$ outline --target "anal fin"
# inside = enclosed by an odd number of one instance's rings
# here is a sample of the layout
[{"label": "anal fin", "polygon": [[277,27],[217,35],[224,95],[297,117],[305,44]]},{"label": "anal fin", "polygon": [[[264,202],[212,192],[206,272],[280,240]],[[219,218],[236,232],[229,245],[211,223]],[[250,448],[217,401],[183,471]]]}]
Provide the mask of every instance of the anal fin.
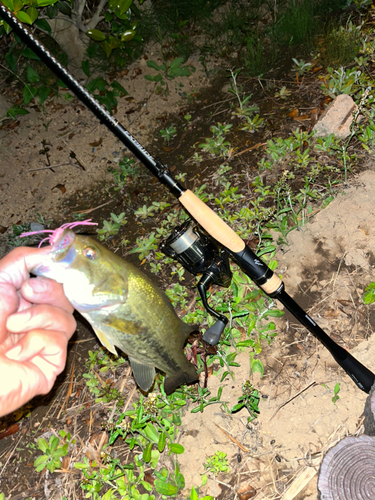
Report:
[{"label": "anal fin", "polygon": [[148,392],[152,386],[155,378],[155,368],[140,362],[130,357],[129,358],[130,363],[134,377],[138,385],[144,392]]}]

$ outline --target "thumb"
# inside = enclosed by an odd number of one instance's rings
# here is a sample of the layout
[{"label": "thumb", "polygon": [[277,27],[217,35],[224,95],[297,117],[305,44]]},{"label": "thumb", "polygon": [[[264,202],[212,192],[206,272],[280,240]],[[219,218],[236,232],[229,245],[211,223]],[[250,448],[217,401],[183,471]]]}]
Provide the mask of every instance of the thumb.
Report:
[{"label": "thumb", "polygon": [[15,289],[14,286],[8,283],[0,283],[0,345],[4,342],[7,332],[6,323],[9,315],[17,311],[19,303],[19,298]]}]

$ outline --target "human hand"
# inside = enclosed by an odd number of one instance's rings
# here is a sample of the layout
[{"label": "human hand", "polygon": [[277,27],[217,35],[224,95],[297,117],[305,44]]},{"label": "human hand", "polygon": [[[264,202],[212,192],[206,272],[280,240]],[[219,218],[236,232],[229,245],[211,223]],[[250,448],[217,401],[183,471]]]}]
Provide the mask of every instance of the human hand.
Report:
[{"label": "human hand", "polygon": [[38,394],[47,394],[51,389],[58,374],[62,372],[65,366],[68,341],[75,331],[76,323],[72,314],[74,309],[65,296],[61,284],[46,278],[30,278],[29,271],[38,264],[43,263],[48,248],[37,249],[21,247],[12,251],[0,261],[0,416],[10,413],[18,408]]}]

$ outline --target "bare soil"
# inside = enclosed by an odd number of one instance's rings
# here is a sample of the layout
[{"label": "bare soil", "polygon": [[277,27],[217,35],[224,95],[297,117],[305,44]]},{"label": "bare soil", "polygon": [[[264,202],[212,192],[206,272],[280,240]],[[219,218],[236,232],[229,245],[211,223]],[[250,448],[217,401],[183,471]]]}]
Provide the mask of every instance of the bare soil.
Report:
[{"label": "bare soil", "polygon": [[[362,415],[366,397],[337,365],[330,355],[292,316],[286,314],[277,323],[279,335],[270,348],[264,348],[261,358],[265,368],[264,378],[250,374],[248,353],[238,355],[239,368],[234,368],[235,380],[226,379],[222,398],[231,408],[241,394],[241,384],[250,377],[261,393],[260,416],[248,426],[245,411],[229,416],[219,404],[207,407],[202,414],[184,413],[179,440],[186,450],[178,459],[188,487],[200,485],[204,460],[218,450],[226,452],[231,465],[229,474],[210,478],[203,492],[221,500],[238,498],[254,489],[257,499],[317,499],[317,472],[324,453],[342,437],[363,432]],[[1,130],[0,181],[1,226],[5,229],[16,223],[37,222],[37,212],[60,223],[71,221],[73,213],[82,210],[98,222],[108,217],[108,212],[127,211],[127,216],[145,200],[171,199],[144,174],[139,188],[130,194],[114,193],[108,168],[117,164],[125,149],[79,102],[60,99],[49,102],[44,114],[35,109],[17,122],[4,122]],[[374,326],[374,310],[362,304],[362,291],[374,279],[374,224],[375,172],[368,170],[351,177],[348,185],[341,185],[342,191],[328,207],[316,214],[302,230],[289,233],[289,244],[279,248],[277,258],[286,289],[329,335],[371,369],[375,346],[371,337]],[[114,405],[95,404],[82,378],[88,351],[98,344],[90,328],[80,319],[78,330],[71,344],[68,363],[52,394],[35,400],[19,413],[2,419],[0,432],[0,489],[8,499],[29,498],[41,499],[84,498],[74,484],[81,477],[65,461],[63,473],[35,473],[32,463],[38,454],[34,447],[38,438],[66,428],[76,437],[78,448],[93,459],[100,448],[98,442],[104,423],[109,420]],[[209,136],[208,127],[218,121],[232,121],[229,94],[223,90],[226,80],[214,59],[209,67],[217,75],[209,81],[197,60],[188,61],[198,69],[191,77],[169,82],[169,95],[157,95],[153,84],[143,78],[153,70],[146,68],[146,57],[158,60],[157,55],[151,51],[129,69],[128,74],[117,79],[130,94],[119,102],[116,117],[154,156],[161,156],[171,167],[188,172],[187,185],[199,187],[219,166],[209,159],[197,167],[187,162],[194,152],[193,146]],[[295,107],[315,107],[322,97],[317,84],[297,83],[287,75],[276,83],[294,90],[289,102],[277,101],[254,80],[246,80],[248,88],[254,88],[262,116],[270,115],[265,129],[253,136],[234,129],[228,140],[236,146],[231,162],[233,177],[244,192],[248,192],[249,179],[256,175],[256,160],[260,146],[281,129],[285,136],[298,126],[286,115]],[[124,407],[128,407],[137,395],[130,371],[126,366],[110,376],[122,393]],[[178,125],[179,134],[169,146],[164,146],[156,130],[170,124]],[[127,230],[133,241],[148,228],[135,222]],[[129,449],[119,443],[115,448],[118,457],[126,463]],[[212,394],[216,394],[220,380],[212,375],[207,383]],[[296,481],[301,482],[302,492],[293,495],[284,492]],[[6,232],[1,238],[0,256],[10,251]],[[183,131],[186,110],[192,113],[192,123]],[[340,386],[338,402],[332,403],[333,389],[338,382]],[[278,176],[278,171],[265,174],[271,179]],[[72,461],[79,452],[72,450],[69,455]],[[85,412],[76,412],[83,404]]]}]

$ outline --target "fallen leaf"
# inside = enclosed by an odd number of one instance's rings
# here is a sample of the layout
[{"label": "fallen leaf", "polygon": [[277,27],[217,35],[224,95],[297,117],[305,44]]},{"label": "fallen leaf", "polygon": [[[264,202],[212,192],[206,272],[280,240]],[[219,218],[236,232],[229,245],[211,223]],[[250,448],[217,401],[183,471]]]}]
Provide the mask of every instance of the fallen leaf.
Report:
[{"label": "fallen leaf", "polygon": [[65,185],[61,184],[58,184],[52,188],[52,190],[56,188],[60,190],[63,193],[61,194],[65,194],[66,190]]},{"label": "fallen leaf", "polygon": [[312,71],[314,72],[312,73],[314,73],[322,69],[322,67],[320,64],[319,66],[315,66]]},{"label": "fallen leaf", "polygon": [[55,104],[52,109],[54,111],[56,111],[64,108],[65,107],[61,104]]},{"label": "fallen leaf", "polygon": [[62,469],[67,470],[69,466],[70,462],[70,457],[68,456],[64,456],[61,461],[61,465]]},{"label": "fallen leaf", "polygon": [[0,234],[4,234],[7,230],[7,227],[5,227],[0,225]]},{"label": "fallen leaf", "polygon": [[243,486],[238,489],[238,494],[239,500],[248,500],[252,498],[256,495],[256,490],[250,485],[245,485],[247,486]]},{"label": "fallen leaf", "polygon": [[68,135],[68,139],[72,139],[74,137],[75,133],[73,132]]},{"label": "fallen leaf", "polygon": [[339,316],[341,311],[337,310],[330,309],[324,313],[324,317],[327,318],[335,318]]},{"label": "fallen leaf", "polygon": [[90,146],[95,147],[99,147],[102,143],[103,139],[101,138],[97,141],[95,141],[91,143],[89,143]]},{"label": "fallen leaf", "polygon": [[323,109],[333,100],[331,97],[327,96],[319,103],[320,108]]},{"label": "fallen leaf", "polygon": [[168,152],[172,151],[173,148],[172,147],[168,147],[163,145],[162,148],[163,146],[164,151]]},{"label": "fallen leaf", "polygon": [[299,112],[297,108],[294,109],[289,113],[288,114],[289,117],[293,119],[294,119],[298,116]]},{"label": "fallen leaf", "polygon": [[0,440],[4,438],[12,435],[19,431],[20,426],[19,425],[18,423],[13,423],[15,424],[10,425],[6,430],[0,433]]},{"label": "fallen leaf", "polygon": [[294,120],[299,121],[303,121],[310,120],[310,117],[306,114],[299,116],[294,118]]},{"label": "fallen leaf", "polygon": [[154,486],[154,483],[155,479],[150,471],[146,471],[144,475],[144,480],[152,486]]},{"label": "fallen leaf", "polygon": [[320,112],[318,108],[314,108],[313,110],[310,110],[311,118],[313,126],[318,120],[320,113]]},{"label": "fallen leaf", "polygon": [[8,122],[7,128],[11,130],[12,130],[19,126],[20,125],[20,121],[13,121],[9,123]]}]

